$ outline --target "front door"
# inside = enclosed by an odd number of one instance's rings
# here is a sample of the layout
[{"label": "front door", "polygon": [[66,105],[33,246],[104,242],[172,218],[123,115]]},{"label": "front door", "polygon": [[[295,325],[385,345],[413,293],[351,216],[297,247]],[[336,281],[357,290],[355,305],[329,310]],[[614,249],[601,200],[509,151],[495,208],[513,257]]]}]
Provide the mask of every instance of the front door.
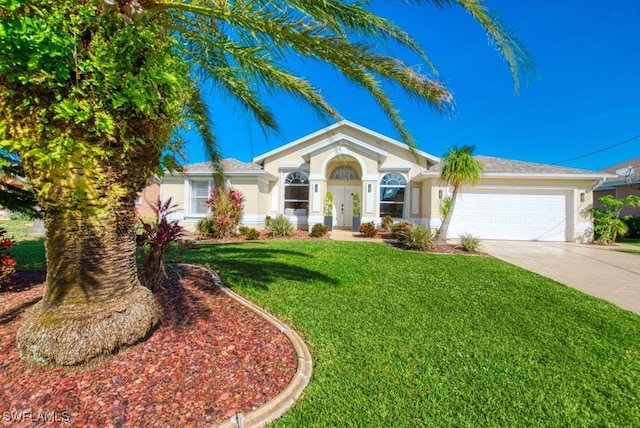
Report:
[{"label": "front door", "polygon": [[334,216],[333,223],[334,227],[340,227],[351,228],[352,226],[353,212],[353,200],[352,198],[354,193],[360,193],[361,191],[360,186],[329,186],[328,189],[333,195],[334,209]]}]

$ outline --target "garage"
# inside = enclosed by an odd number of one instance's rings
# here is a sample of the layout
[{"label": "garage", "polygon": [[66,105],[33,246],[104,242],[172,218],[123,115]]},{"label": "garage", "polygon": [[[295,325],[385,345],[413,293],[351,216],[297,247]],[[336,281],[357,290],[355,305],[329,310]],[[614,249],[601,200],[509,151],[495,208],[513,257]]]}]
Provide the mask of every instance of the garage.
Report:
[{"label": "garage", "polygon": [[482,239],[511,240],[559,241],[568,241],[568,211],[569,191],[540,189],[539,190],[516,188],[499,189],[473,188],[459,193],[451,222],[448,236],[455,239],[462,234],[469,233]]}]

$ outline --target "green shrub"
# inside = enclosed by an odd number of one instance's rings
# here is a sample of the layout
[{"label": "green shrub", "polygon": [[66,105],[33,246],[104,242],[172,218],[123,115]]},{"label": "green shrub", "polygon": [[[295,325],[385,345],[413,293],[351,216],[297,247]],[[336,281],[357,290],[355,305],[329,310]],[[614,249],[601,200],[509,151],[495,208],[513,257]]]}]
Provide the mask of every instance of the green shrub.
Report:
[{"label": "green shrub", "polygon": [[415,224],[411,224],[407,230],[403,232],[403,239],[401,240],[406,247],[410,249],[423,250],[434,247],[436,238],[436,233],[426,226]]},{"label": "green shrub", "polygon": [[201,236],[202,237],[207,237],[207,238],[212,236],[212,231],[214,227],[214,222],[212,218],[211,217],[207,217],[198,221],[196,225],[196,229]]},{"label": "green shrub", "polygon": [[328,233],[328,227],[325,225],[320,223],[316,223],[312,228],[310,235],[313,237],[319,238],[322,237]]},{"label": "green shrub", "polygon": [[265,228],[268,229],[271,223],[272,219],[272,217],[267,215],[265,218]]},{"label": "green shrub", "polygon": [[460,235],[460,244],[463,250],[470,252],[475,252],[479,249],[480,245],[480,238],[472,235],[469,232],[464,234]]},{"label": "green shrub", "polygon": [[245,225],[242,225],[238,227],[238,233],[241,235],[247,235],[247,234],[251,228]]},{"label": "green shrub", "polygon": [[16,242],[13,239],[5,237],[6,229],[0,227],[0,290],[9,277],[15,272],[15,268],[16,262],[12,255],[8,252]]},{"label": "green shrub", "polygon": [[272,219],[270,219],[267,230],[269,235],[273,237],[285,237],[289,236],[293,234],[294,228],[291,222],[283,215],[281,214],[276,217]]},{"label": "green shrub", "polygon": [[260,232],[257,229],[253,228],[248,228],[248,229],[244,235],[245,235],[247,240],[258,240],[260,236]]},{"label": "green shrub", "polygon": [[371,222],[361,224],[359,231],[362,236],[367,237],[375,237],[377,233],[377,229],[373,221]]},{"label": "green shrub", "polygon": [[386,215],[382,217],[381,224],[381,228],[384,230],[390,230],[390,229],[393,225],[393,219],[390,215]]},{"label": "green shrub", "polygon": [[629,216],[625,216],[623,220],[627,227],[628,228],[626,236],[628,238],[636,239],[640,239],[640,217]]},{"label": "green shrub", "polygon": [[394,238],[400,241],[404,240],[404,232],[405,232],[410,228],[411,224],[410,222],[406,221],[402,221],[392,225],[390,230]]}]

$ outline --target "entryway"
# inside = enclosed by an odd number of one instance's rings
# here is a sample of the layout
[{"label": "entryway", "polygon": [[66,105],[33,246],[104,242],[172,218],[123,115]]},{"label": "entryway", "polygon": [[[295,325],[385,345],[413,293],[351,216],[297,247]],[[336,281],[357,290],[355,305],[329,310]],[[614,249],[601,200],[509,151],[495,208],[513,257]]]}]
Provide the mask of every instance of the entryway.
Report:
[{"label": "entryway", "polygon": [[332,193],[334,205],[334,211],[333,226],[340,228],[352,228],[353,210],[353,194],[362,192],[360,186],[328,186],[328,191]]}]

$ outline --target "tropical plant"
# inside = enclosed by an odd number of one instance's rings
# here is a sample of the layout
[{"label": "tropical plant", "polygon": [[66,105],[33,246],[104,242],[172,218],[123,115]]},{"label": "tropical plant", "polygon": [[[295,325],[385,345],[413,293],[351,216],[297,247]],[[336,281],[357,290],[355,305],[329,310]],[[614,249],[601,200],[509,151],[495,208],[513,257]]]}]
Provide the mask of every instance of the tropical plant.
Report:
[{"label": "tropical plant", "polygon": [[159,197],[156,203],[152,208],[155,216],[153,223],[140,219],[143,230],[140,241],[141,260],[142,262],[140,279],[143,285],[154,291],[161,288],[163,282],[167,277],[166,270],[164,264],[164,258],[170,248],[172,243],[176,242],[180,237],[184,235],[185,229],[180,225],[178,220],[173,220],[169,221],[168,216],[176,211],[179,205],[175,204],[173,206],[171,197],[164,204]]},{"label": "tropical plant", "polygon": [[628,238],[636,239],[640,239],[640,217],[636,216],[632,216],[628,215],[623,218],[623,220],[627,226],[627,233],[625,236]]},{"label": "tropical plant", "polygon": [[359,193],[354,193],[352,197],[353,212],[352,212],[354,217],[360,217],[361,213],[361,205]]},{"label": "tropical plant", "polygon": [[9,252],[15,242],[13,239],[6,237],[6,229],[0,226],[0,291],[8,279],[15,271],[16,262],[12,255]]},{"label": "tropical plant", "polygon": [[328,233],[328,227],[325,225],[320,223],[316,223],[312,228],[310,235],[313,237],[319,238],[322,237]]},{"label": "tropical plant", "polygon": [[436,235],[431,229],[425,226],[416,224],[411,224],[408,229],[403,232],[401,241],[407,249],[424,250],[431,248],[435,245]]},{"label": "tropical plant", "polygon": [[475,252],[479,250],[480,244],[480,238],[475,236],[470,233],[466,233],[461,235],[460,236],[460,245],[464,251],[471,252]]},{"label": "tropical plant", "polygon": [[[398,129],[400,136],[412,147],[416,146],[384,88],[386,82],[395,83],[417,100],[446,111],[452,104],[452,94],[443,84],[379,50],[380,41],[392,41],[417,54],[430,67],[431,63],[419,45],[395,24],[371,12],[369,2],[298,0],[261,1],[147,0],[7,0],[0,2],[0,149],[19,156],[45,216],[48,269],[45,297],[24,314],[16,340],[23,358],[57,364],[80,364],[145,338],[160,318],[152,293],[140,285],[135,268],[135,228],[134,199],[152,173],[164,168],[175,169],[183,140],[178,129],[190,123],[200,132],[212,161],[216,185],[223,185],[223,172],[200,89],[207,82],[249,111],[265,129],[277,129],[276,121],[259,94],[282,91],[312,105],[321,115],[339,118],[339,113],[322,98],[320,90],[287,68],[294,58],[318,60],[331,66],[372,95]],[[478,0],[432,0],[425,2],[439,6],[457,3],[477,20],[509,64],[517,92],[520,70],[530,71],[527,53]]]},{"label": "tropical plant", "polygon": [[258,240],[260,236],[260,232],[256,229],[254,228],[250,228],[246,231],[245,235],[247,240]]},{"label": "tropical plant", "polygon": [[460,148],[454,147],[449,149],[447,153],[442,159],[440,177],[440,181],[445,184],[452,186],[453,190],[451,197],[451,201],[445,217],[437,234],[437,241],[438,245],[446,245],[448,230],[450,224],[458,194],[462,187],[466,185],[474,185],[478,182],[483,171],[483,165],[473,157],[474,146],[464,146]]},{"label": "tropical plant", "polygon": [[225,188],[218,185],[212,192],[211,196],[206,202],[210,212],[206,221],[202,221],[198,223],[198,230],[202,235],[219,239],[226,239],[232,236],[235,232],[242,219],[244,212],[244,195],[240,192],[232,188]]},{"label": "tropical plant", "polygon": [[392,224],[390,230],[394,238],[400,241],[404,240],[404,232],[405,232],[410,228],[411,224],[411,223],[405,220],[406,221],[402,221]]},{"label": "tropical plant", "polygon": [[10,218],[29,219],[41,218],[42,214],[37,204],[35,197],[28,183],[24,183],[24,172],[22,163],[18,157],[0,153],[0,206],[10,211]]},{"label": "tropical plant", "polygon": [[620,218],[620,213],[624,207],[640,207],[640,197],[634,195],[630,195],[623,199],[617,199],[610,195],[606,195],[597,199],[601,207],[592,207],[590,211],[593,217],[594,226],[594,230],[596,237],[596,242],[604,244],[609,244],[614,243],[619,235],[624,235],[628,230],[628,226],[626,222]]},{"label": "tropical plant", "polygon": [[382,217],[381,222],[381,228],[384,230],[390,230],[390,229],[393,225],[394,222],[392,217],[390,216],[392,215],[386,215]]},{"label": "tropical plant", "polygon": [[294,231],[294,227],[291,223],[284,215],[281,214],[270,220],[269,224],[267,228],[267,233],[272,237],[286,237],[292,235]]},{"label": "tropical plant", "polygon": [[238,233],[241,235],[245,235],[248,233],[251,228],[248,226],[244,225],[240,225],[238,228]]},{"label": "tropical plant", "polygon": [[440,203],[440,210],[441,218],[444,222],[444,220],[449,212],[451,205],[452,199],[450,196],[446,196],[448,197],[443,198]]},{"label": "tropical plant", "polygon": [[333,215],[333,196],[331,192],[326,192],[326,194],[324,204],[324,216],[328,217],[332,217]]},{"label": "tropical plant", "polygon": [[376,236],[378,231],[376,227],[374,222],[369,222],[361,224],[359,231],[362,236],[367,237],[374,237]]}]

